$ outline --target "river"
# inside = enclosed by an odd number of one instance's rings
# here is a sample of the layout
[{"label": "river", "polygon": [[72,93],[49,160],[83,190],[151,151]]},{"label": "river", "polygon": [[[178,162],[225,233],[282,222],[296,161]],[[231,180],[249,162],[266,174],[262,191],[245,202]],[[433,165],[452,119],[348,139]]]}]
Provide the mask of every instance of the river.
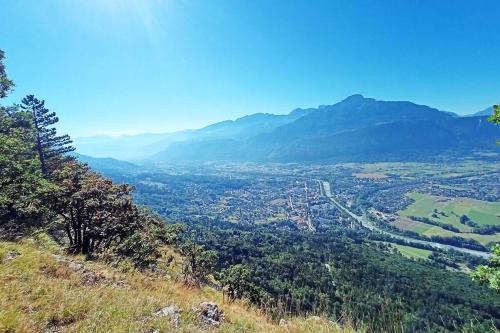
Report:
[{"label": "river", "polygon": [[485,258],[489,258],[491,255],[490,253],[468,249],[454,246],[450,245],[416,239],[396,234],[386,230],[380,228],[371,222],[365,214],[360,216],[351,211],[343,205],[333,196],[331,192],[330,183],[326,181],[318,181],[320,185],[323,194],[336,206],[342,211],[347,214],[357,222],[364,227],[372,231],[376,231],[390,236],[396,238],[404,240],[410,242],[428,245],[438,249],[452,249],[469,254]]}]

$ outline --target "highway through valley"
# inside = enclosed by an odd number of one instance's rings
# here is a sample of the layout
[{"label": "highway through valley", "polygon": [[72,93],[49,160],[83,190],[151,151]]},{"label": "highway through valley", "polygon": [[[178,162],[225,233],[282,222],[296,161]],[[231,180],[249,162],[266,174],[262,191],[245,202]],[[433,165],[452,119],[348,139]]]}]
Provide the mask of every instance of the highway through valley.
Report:
[{"label": "highway through valley", "polygon": [[445,244],[442,244],[434,242],[421,240],[408,237],[396,234],[380,228],[370,221],[368,217],[364,214],[360,216],[351,211],[343,205],[332,195],[331,190],[330,183],[326,181],[318,181],[321,188],[322,194],[326,196],[337,208],[348,215],[353,219],[359,224],[364,227],[372,231],[380,232],[380,233],[388,235],[394,238],[401,239],[410,242],[428,245],[438,249],[452,249],[473,255],[478,256],[485,258],[489,258],[491,255],[490,253],[468,249]]}]

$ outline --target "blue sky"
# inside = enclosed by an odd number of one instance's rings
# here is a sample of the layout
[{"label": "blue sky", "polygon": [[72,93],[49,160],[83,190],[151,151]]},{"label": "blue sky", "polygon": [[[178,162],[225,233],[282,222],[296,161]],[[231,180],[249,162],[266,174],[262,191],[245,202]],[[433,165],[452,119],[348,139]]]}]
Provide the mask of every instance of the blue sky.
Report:
[{"label": "blue sky", "polygon": [[354,93],[385,100],[408,100],[463,114],[481,110],[500,100],[500,1],[422,0],[365,1],[255,0],[198,1],[190,0],[0,0],[0,48],[7,52],[8,73],[18,86],[8,101],[19,101],[25,94],[34,93],[61,117],[60,129],[75,136],[111,133],[160,132],[199,127],[214,122],[257,112],[286,113],[297,107],[313,107],[323,104],[332,104]]}]

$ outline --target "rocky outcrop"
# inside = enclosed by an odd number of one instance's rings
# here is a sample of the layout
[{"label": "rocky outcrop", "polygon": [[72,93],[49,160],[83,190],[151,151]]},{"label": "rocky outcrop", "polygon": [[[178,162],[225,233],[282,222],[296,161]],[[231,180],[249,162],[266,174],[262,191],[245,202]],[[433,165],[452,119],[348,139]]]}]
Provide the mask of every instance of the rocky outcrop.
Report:
[{"label": "rocky outcrop", "polygon": [[3,258],[3,262],[7,262],[12,260],[21,255],[22,254],[16,251],[9,251],[6,255],[4,259]]},{"label": "rocky outcrop", "polygon": [[216,303],[212,302],[201,302],[197,308],[193,308],[193,311],[198,314],[201,321],[206,325],[212,327],[219,327],[224,320],[225,319],[223,311],[219,307]]},{"label": "rocky outcrop", "polygon": [[158,317],[166,317],[170,318],[173,322],[175,327],[178,328],[180,324],[180,315],[182,310],[177,306],[175,305],[171,305],[166,307],[165,307],[157,311],[157,312],[153,314]]}]

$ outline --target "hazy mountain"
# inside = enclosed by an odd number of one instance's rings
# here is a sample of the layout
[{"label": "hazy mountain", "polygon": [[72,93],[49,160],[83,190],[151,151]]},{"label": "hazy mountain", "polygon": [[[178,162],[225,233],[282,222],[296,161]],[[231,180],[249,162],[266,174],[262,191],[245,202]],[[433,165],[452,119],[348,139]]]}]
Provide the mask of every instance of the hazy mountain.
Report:
[{"label": "hazy mountain", "polygon": [[136,172],[140,171],[143,168],[133,163],[112,158],[98,158],[79,154],[73,153],[72,156],[76,157],[80,161],[89,165],[93,169],[102,173],[108,176],[115,176],[121,172],[125,173]]},{"label": "hazy mountain", "polygon": [[235,120],[229,120],[216,123],[197,130],[188,130],[171,133],[128,135],[115,137],[107,136],[98,136],[79,138],[75,139],[74,143],[78,153],[85,155],[97,157],[109,157],[132,161],[137,161],[158,153],[170,147],[172,143],[187,141],[191,142],[195,141],[197,142],[217,140],[245,140],[254,136],[271,131],[282,125],[292,122],[314,110],[312,109],[297,109],[286,115],[280,115],[259,113],[245,116]]},{"label": "hazy mountain", "polygon": [[126,160],[139,160],[167,148],[169,145],[151,145],[156,142],[169,140],[182,134],[180,133],[161,133],[157,134],[149,133],[144,134],[115,136],[97,136],[74,138],[74,144],[80,154],[96,157],[109,157]]},{"label": "hazy mountain", "polygon": [[316,109],[309,109],[302,116],[274,128],[270,127],[257,134],[257,130],[251,126],[246,136],[225,135],[224,128],[217,130],[218,135],[201,137],[195,140],[173,143],[170,147],[152,157],[156,161],[183,160],[244,160],[267,161],[323,161],[336,160],[340,161],[367,160],[402,160],[423,159],[443,153],[458,154],[470,153],[475,149],[496,149],[495,142],[500,135],[500,129],[485,121],[484,117],[461,117],[426,106],[402,101],[379,101],[359,95],[353,95],[334,105],[321,106]]},{"label": "hazy mountain", "polygon": [[489,116],[493,114],[493,107],[489,107],[489,108],[483,110],[475,113],[469,116]]},{"label": "hazy mountain", "polygon": [[263,133],[269,132],[277,128],[282,125],[292,122],[308,114],[311,110],[296,109],[287,115],[281,115],[258,113],[242,117],[234,121],[229,120],[211,125],[201,129],[195,134],[195,138],[204,140],[227,139],[245,139]]}]

